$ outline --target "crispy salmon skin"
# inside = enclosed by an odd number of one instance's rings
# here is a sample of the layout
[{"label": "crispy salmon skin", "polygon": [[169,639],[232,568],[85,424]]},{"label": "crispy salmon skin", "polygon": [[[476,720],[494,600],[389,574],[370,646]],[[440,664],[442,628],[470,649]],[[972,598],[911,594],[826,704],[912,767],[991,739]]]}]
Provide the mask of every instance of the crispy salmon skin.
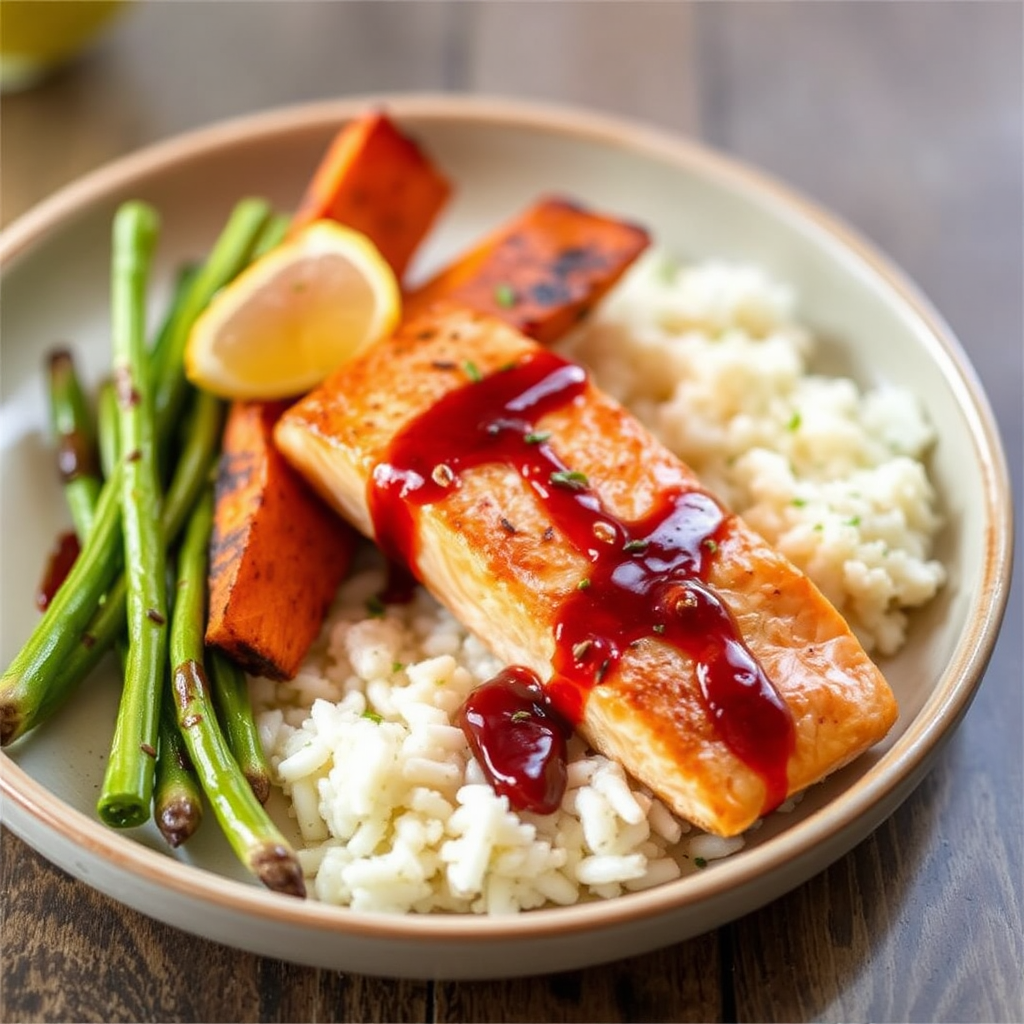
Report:
[{"label": "crispy salmon skin", "polygon": [[[412,510],[411,568],[438,599],[508,663],[527,666],[552,688],[559,654],[556,634],[592,565],[586,553],[557,524],[532,485],[500,459],[466,468],[440,498]],[[784,793],[796,793],[845,764],[885,736],[898,714],[891,690],[843,620],[809,580],[735,516],[721,512],[705,582],[730,613],[739,637],[756,659],[792,718],[792,746],[784,765]],[[371,505],[375,473],[388,464],[396,438],[408,435],[438,403],[544,351],[516,330],[485,315],[452,306],[430,312],[345,367],[283,415],[275,430],[276,445],[329,502],[367,536],[378,539]],[[682,816],[709,831],[729,836],[745,830],[766,810],[767,779],[729,745],[704,692],[695,658],[655,635],[629,645],[593,687],[579,693],[578,726],[597,749],[618,761]],[[702,495],[696,476],[645,430],[633,416],[587,381],[573,400],[547,412],[536,426],[573,479],[584,480],[601,507],[624,524],[643,521],[668,493]]]}]

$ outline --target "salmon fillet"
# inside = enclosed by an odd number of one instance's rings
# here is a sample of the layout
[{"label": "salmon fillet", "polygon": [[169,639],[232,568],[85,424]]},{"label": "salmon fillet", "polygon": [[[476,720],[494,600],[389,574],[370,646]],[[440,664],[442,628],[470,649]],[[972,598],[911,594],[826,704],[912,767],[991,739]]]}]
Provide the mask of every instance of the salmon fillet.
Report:
[{"label": "salmon fillet", "polygon": [[[504,661],[531,668],[595,749],[615,759],[683,817],[718,835],[737,835],[779,802],[846,764],[884,736],[898,713],[890,688],[843,620],[806,576],[701,490],[697,477],[626,410],[586,381],[582,372],[490,316],[454,307],[432,311],[350,363],[285,413],[275,428],[275,443],[324,498],[362,532],[405,561],[427,588]],[[666,498],[709,527],[691,561],[701,566],[696,584],[659,581],[650,610],[663,624],[623,633],[619,652],[593,663],[589,677],[581,668],[616,628],[605,599],[582,583],[597,579],[603,542],[623,547],[613,577],[655,563],[652,553],[684,519],[663,518]],[[537,367],[552,369],[530,395],[575,373],[570,400],[536,405],[544,414],[521,429],[519,440],[559,469],[542,482],[500,458],[457,459],[453,452],[472,425],[447,414],[479,386],[483,397]],[[419,467],[431,500],[381,505],[382,487],[413,480],[395,461],[396,444],[412,444],[426,432],[435,439],[438,467]],[[671,641],[675,611],[682,617],[697,597],[703,612],[720,602],[704,637],[698,629],[689,647]],[[711,690],[716,670],[740,664],[729,685],[747,686],[733,710]],[[592,516],[594,539],[588,544],[570,529],[563,510],[570,499]],[[699,645],[718,633],[735,635],[709,654]],[[764,735],[765,751],[756,750],[760,714],[778,735]],[[782,778],[762,764],[773,742]],[[621,615],[636,615],[628,600]]]}]

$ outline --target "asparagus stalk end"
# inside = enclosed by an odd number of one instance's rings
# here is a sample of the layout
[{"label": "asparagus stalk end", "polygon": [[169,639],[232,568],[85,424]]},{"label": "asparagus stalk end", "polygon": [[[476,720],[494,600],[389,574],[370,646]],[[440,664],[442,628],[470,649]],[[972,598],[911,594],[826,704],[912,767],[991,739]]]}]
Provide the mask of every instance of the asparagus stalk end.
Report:
[{"label": "asparagus stalk end", "polygon": [[299,898],[307,896],[302,869],[294,852],[286,846],[268,841],[254,849],[250,856],[248,865],[253,874],[268,888],[274,891]]}]

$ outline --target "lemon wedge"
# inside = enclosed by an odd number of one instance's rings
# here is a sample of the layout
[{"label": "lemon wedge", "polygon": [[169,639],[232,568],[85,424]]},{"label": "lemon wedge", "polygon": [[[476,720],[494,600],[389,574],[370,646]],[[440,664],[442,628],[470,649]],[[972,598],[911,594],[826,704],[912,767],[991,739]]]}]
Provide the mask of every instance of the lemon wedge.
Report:
[{"label": "lemon wedge", "polygon": [[185,353],[185,375],[200,388],[229,399],[279,399],[303,394],[322,381],[331,371],[396,328],[401,312],[400,287],[389,265],[367,236],[329,220],[313,222],[253,263],[217,295],[192,327]]}]

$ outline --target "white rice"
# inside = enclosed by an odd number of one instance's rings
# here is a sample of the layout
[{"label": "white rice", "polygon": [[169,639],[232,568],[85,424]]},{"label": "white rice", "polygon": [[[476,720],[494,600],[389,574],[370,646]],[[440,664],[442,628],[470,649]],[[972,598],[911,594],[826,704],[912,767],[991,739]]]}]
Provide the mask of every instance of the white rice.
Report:
[{"label": "white rice", "polygon": [[853,381],[809,373],[815,339],[795,320],[793,295],[756,268],[718,263],[676,267],[661,253],[645,256],[589,320],[562,348],[589,367],[598,385],[624,403],[702,478],[704,484],[813,579],[847,620],[868,652],[893,655],[905,641],[908,610],[928,602],[945,580],[943,565],[928,556],[940,524],[935,495],[922,461],[935,436],[915,395],[893,386],[861,392]]},{"label": "white rice", "polygon": [[[670,881],[742,848],[744,838],[723,839],[694,830],[615,764],[571,740],[568,787],[560,809],[550,816],[515,811],[490,788],[452,717],[470,691],[503,667],[426,593],[375,615],[373,599],[384,588],[383,570],[371,566],[348,579],[304,668],[292,682],[252,681],[261,734],[277,780],[289,797],[304,846],[299,855],[316,899],[357,909],[398,913],[459,912],[498,914],[614,896]],[[850,622],[867,649],[890,655],[904,642],[907,609],[926,602],[943,582],[943,567],[928,557],[939,519],[923,463],[932,433],[913,395],[892,388],[861,394],[851,381],[816,377],[807,371],[813,339],[793,318],[791,296],[755,269],[720,264],[674,268],[658,253],[644,258],[562,349],[589,366],[600,386],[627,404],[702,477],[703,482],[811,576]]]}]

